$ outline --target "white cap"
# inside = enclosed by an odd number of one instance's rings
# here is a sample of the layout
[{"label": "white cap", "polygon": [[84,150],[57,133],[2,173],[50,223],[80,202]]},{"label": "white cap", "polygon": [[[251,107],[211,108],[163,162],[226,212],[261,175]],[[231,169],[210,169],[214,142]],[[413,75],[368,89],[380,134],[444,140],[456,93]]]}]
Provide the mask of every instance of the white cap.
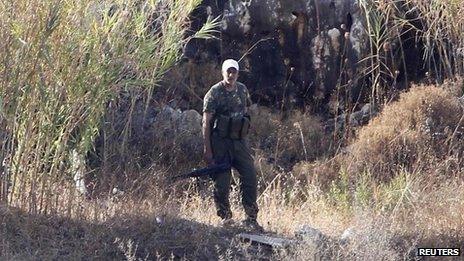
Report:
[{"label": "white cap", "polygon": [[232,59],[228,59],[224,61],[222,65],[222,71],[225,71],[230,68],[235,68],[238,72],[239,70],[239,66],[238,62]]}]

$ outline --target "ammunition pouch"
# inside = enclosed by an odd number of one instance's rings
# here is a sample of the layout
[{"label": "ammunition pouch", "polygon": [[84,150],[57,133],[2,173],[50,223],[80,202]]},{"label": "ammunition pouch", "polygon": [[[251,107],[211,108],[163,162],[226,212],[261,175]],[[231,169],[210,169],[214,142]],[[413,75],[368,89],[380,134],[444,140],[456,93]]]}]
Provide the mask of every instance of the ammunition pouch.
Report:
[{"label": "ammunition pouch", "polygon": [[248,134],[250,127],[250,116],[246,115],[245,116],[235,117],[219,116],[215,118],[213,126],[213,130],[219,137],[224,138],[237,139],[241,139],[245,138]]}]

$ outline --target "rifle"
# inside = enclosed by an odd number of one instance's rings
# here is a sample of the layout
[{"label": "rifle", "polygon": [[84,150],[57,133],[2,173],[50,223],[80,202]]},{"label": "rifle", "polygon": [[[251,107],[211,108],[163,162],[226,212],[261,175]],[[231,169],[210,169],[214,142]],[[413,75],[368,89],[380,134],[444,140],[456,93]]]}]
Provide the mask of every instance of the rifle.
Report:
[{"label": "rifle", "polygon": [[184,179],[192,177],[196,177],[209,176],[230,170],[231,166],[231,164],[227,162],[223,163],[217,164],[213,164],[204,168],[200,169],[196,169],[188,173],[175,176],[170,178],[170,182],[175,182]]}]

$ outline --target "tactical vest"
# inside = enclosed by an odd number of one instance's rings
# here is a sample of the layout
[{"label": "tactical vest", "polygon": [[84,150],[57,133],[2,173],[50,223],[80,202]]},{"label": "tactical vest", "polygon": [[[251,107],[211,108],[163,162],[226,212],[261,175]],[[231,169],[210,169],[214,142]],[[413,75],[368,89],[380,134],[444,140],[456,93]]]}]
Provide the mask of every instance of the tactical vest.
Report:
[{"label": "tactical vest", "polygon": [[222,138],[228,138],[237,140],[245,138],[249,134],[250,122],[251,120],[249,115],[241,116],[236,116],[230,117],[220,115],[214,118],[213,125],[213,132],[217,133],[218,136]]}]

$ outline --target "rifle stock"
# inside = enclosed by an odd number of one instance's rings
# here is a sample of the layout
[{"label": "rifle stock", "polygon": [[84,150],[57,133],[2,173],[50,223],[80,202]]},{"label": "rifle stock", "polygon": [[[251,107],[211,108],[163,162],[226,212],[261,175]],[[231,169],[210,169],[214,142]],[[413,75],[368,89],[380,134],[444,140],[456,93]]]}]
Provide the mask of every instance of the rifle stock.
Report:
[{"label": "rifle stock", "polygon": [[192,177],[196,177],[209,176],[219,173],[227,171],[231,168],[231,164],[229,163],[222,163],[220,164],[214,164],[201,169],[196,169],[191,172],[184,174],[178,175],[170,178],[171,183],[172,182],[176,182],[176,181]]}]

